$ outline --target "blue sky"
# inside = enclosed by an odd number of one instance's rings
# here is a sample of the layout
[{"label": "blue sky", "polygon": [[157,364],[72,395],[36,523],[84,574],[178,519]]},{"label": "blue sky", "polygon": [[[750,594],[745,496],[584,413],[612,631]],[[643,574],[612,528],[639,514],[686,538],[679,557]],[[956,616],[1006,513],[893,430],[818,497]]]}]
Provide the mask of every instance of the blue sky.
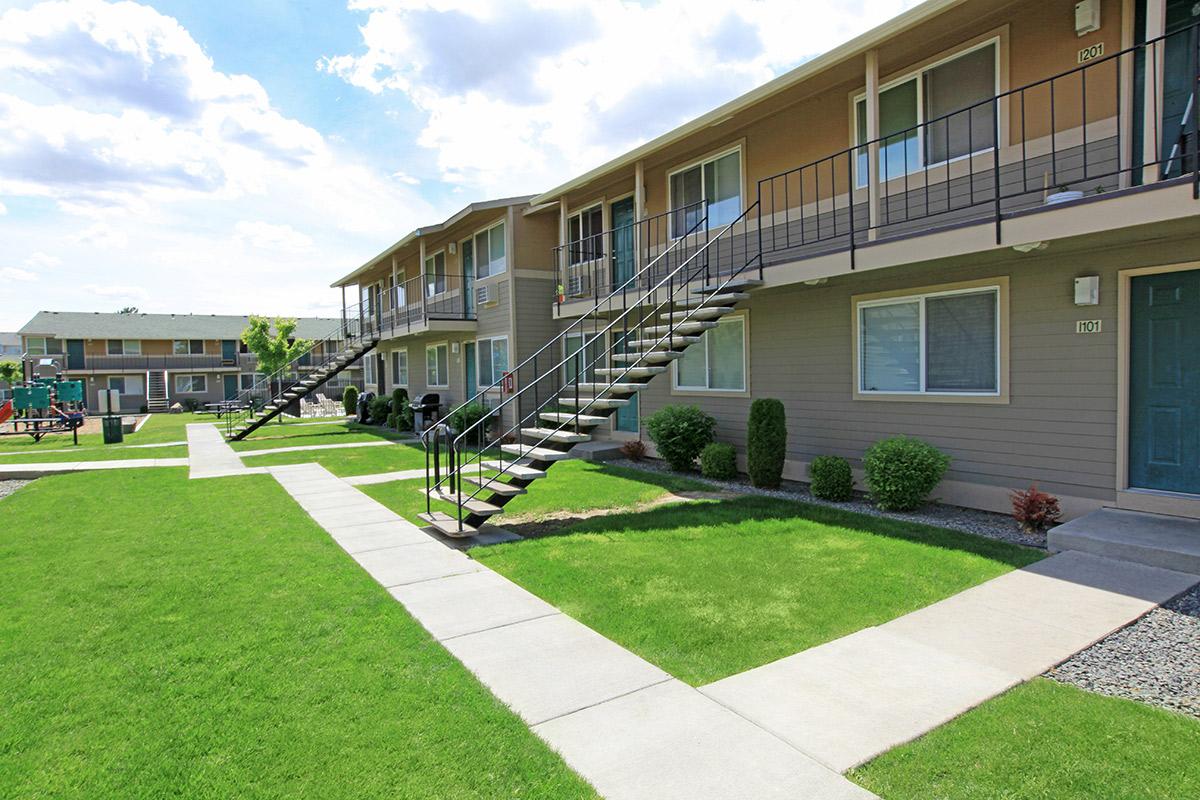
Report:
[{"label": "blue sky", "polygon": [[154,312],[199,313],[335,314],[340,297],[327,284],[417,226],[436,221],[471,201],[541,191],[679,124],[904,10],[914,0],[768,0],[710,7],[684,1],[571,3],[558,0],[0,0],[0,330],[17,329],[39,309],[112,311],[129,304]]}]

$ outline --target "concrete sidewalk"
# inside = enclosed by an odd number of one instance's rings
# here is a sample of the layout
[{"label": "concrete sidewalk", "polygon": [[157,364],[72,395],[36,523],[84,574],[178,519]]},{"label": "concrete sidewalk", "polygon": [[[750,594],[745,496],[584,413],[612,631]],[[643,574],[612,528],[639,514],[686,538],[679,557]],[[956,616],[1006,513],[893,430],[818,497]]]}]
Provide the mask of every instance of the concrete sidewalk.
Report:
[{"label": "concrete sidewalk", "polygon": [[209,423],[191,423],[186,426],[188,449],[189,478],[203,478],[245,473],[247,469],[242,463],[236,452],[228,445],[216,425]]},{"label": "concrete sidewalk", "polygon": [[1197,582],[1197,576],[1075,552],[1066,552],[999,577],[903,617],[700,688],[702,693],[795,746],[832,770],[842,772],[929,731],[1016,684],[1037,675],[1129,623]]},{"label": "concrete sidewalk", "polygon": [[316,464],[267,468],[304,509],[435,637],[604,796],[613,799],[820,798],[824,800],[858,800],[875,797],[790,745],[575,620],[467,556],[449,548]]}]

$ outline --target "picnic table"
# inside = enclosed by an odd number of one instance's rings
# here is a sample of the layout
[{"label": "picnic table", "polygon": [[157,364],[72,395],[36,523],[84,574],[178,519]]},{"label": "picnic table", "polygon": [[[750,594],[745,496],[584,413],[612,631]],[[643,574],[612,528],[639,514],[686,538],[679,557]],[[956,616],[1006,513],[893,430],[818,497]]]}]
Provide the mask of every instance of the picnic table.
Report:
[{"label": "picnic table", "polygon": [[226,400],[222,401],[210,402],[205,404],[205,413],[214,413],[219,420],[223,415],[240,411],[244,409],[244,405],[236,400]]}]

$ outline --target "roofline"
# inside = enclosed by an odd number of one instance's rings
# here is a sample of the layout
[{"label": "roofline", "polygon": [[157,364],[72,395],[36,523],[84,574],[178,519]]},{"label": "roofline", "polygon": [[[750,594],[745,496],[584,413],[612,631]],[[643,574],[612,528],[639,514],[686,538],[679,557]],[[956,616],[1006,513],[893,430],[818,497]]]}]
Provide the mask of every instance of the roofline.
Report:
[{"label": "roofline", "polygon": [[754,89],[585,173],[531,199],[531,205],[540,206],[557,201],[559,197],[591,182],[614,170],[630,165],[660,149],[677,142],[798,84],[852,57],[866,52],[887,39],[943,13],[968,0],[928,0],[892,18],[862,34],[814,58]]},{"label": "roofline", "polygon": [[441,222],[417,228],[354,270],[329,285],[332,289],[355,283],[355,279],[393,253],[421,236],[441,231],[457,223],[470,214],[479,211],[524,204],[531,199],[533,195],[526,195],[506,198],[502,198],[471,203]]}]

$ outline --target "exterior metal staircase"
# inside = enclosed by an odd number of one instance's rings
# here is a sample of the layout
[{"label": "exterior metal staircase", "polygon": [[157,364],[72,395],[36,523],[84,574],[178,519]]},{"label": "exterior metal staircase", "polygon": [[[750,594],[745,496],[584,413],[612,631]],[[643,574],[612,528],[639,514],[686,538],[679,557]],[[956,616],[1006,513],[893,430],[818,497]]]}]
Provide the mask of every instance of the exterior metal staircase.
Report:
[{"label": "exterior metal staircase", "polygon": [[162,370],[148,370],[146,374],[147,408],[148,412],[165,412],[169,410],[170,403],[167,386],[167,373]]},{"label": "exterior metal staircase", "polygon": [[311,393],[360,359],[377,345],[380,339],[378,314],[360,312],[358,306],[344,311],[341,325],[325,337],[312,342],[297,358],[281,369],[256,381],[253,386],[241,391],[232,404],[236,410],[225,413],[225,437],[231,441],[240,440],[276,417],[300,398]]},{"label": "exterior metal staircase", "polygon": [[[748,225],[759,207],[756,202],[732,222],[710,233],[707,206],[671,212],[662,246],[655,246],[652,232],[662,221],[654,217],[605,233],[614,242],[634,242],[643,266],[626,279],[614,278],[612,292],[594,298],[590,309],[511,371],[517,388],[492,407],[486,417],[456,433],[443,423],[425,431],[427,509],[420,519],[450,537],[472,537],[513,498],[527,492],[556,462],[569,458],[574,445],[591,440],[593,432],[645,386],[668,371],[670,365],[750,294],[746,293],[763,282],[757,231]],[[556,255],[561,259],[581,251],[604,252],[599,260],[612,260],[614,248],[597,248],[593,242],[564,245]],[[499,381],[466,402],[481,403],[503,385]],[[452,505],[452,512],[434,509],[435,500]],[[593,287],[608,279],[595,279]]]}]

